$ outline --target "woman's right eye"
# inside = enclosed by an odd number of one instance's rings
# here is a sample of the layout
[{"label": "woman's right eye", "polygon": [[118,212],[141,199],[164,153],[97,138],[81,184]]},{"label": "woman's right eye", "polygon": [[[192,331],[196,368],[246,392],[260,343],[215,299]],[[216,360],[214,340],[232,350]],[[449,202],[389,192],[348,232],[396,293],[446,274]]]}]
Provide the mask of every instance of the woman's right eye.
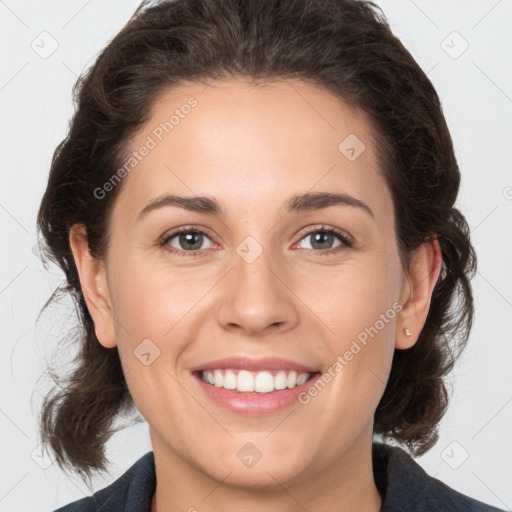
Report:
[{"label": "woman's right eye", "polygon": [[[162,240],[161,245],[168,252],[181,256],[192,256],[197,255],[200,251],[205,250],[202,243],[205,241],[205,237],[209,238],[206,232],[196,228],[192,229],[188,228],[184,228],[170,234]],[[174,239],[177,240],[178,248],[170,243]],[[187,250],[187,245],[190,250]]]}]

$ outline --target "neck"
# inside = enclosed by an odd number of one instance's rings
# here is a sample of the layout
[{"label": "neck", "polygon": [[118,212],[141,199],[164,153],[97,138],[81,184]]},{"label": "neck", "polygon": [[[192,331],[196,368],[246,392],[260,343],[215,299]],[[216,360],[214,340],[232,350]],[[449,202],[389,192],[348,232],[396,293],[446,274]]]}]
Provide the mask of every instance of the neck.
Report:
[{"label": "neck", "polygon": [[351,512],[363,510],[370,512],[377,512],[381,510],[382,500],[375,484],[373,474],[371,448],[371,437],[365,436],[348,449],[339,459],[317,472],[310,472],[306,470],[291,481],[280,481],[268,475],[269,484],[252,489],[229,484],[229,469],[224,479],[217,480],[193,467],[175,453],[171,452],[153,432],[152,441],[155,457],[157,484],[150,512],[177,510],[212,512],[219,510],[229,512],[243,510],[254,512],[262,510],[270,512],[295,512],[298,507],[309,512],[327,512],[335,509],[341,512]]}]

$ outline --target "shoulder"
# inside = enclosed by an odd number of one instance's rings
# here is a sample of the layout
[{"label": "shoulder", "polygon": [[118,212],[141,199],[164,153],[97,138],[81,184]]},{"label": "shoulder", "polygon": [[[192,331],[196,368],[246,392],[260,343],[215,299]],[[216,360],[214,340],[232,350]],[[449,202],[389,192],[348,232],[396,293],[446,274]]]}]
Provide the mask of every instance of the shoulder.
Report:
[{"label": "shoulder", "polygon": [[156,486],[156,480],[154,458],[152,450],[141,457],[124,473],[110,485],[96,492],[92,496],[83,498],[68,504],[54,511],[55,512],[142,512],[150,510],[152,496]]},{"label": "shoulder", "polygon": [[469,497],[451,488],[439,480],[427,474],[419,464],[403,449],[381,443],[373,443],[373,467],[376,484],[384,498],[381,512],[391,512],[405,510],[412,512],[441,512],[445,511],[454,512],[504,512],[496,508]]}]

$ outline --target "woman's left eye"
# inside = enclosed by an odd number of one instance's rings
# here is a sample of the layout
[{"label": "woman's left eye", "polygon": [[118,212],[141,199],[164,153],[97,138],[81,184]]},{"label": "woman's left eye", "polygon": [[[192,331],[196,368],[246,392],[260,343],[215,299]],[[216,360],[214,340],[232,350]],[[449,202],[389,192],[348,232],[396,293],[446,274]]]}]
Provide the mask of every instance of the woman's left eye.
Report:
[{"label": "woman's left eye", "polygon": [[[321,256],[335,253],[345,248],[349,248],[353,246],[353,242],[350,236],[338,229],[321,227],[319,230],[318,228],[308,232],[301,238],[301,241],[309,238],[311,240],[310,247],[306,249],[309,254],[313,254]],[[333,247],[321,247],[324,245],[331,245],[336,238],[341,242],[338,245]],[[315,248],[319,249],[321,250],[315,250]]]},{"label": "woman's left eye", "polygon": [[[352,247],[353,243],[350,236],[338,229],[321,227],[310,231],[301,236],[299,243],[309,237],[311,241],[310,246],[305,248],[307,253],[318,255],[325,255],[334,253],[345,248]],[[160,244],[165,250],[179,256],[194,256],[206,248],[204,246],[205,239],[211,239],[206,232],[198,228],[184,228],[164,238]],[[326,245],[331,245],[336,238],[341,242],[333,247],[323,247]],[[177,247],[170,242],[176,239],[179,246]]]}]

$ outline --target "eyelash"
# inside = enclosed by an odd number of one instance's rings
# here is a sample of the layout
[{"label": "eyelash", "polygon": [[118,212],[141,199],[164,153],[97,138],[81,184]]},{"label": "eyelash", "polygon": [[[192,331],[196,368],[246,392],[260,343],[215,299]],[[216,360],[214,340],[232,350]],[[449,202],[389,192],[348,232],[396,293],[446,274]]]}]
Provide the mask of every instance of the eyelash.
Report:
[{"label": "eyelash", "polygon": [[[336,228],[329,228],[322,225],[319,229],[318,227],[300,235],[299,242],[310,234],[321,233],[334,234],[341,241],[343,245],[334,248],[322,250],[308,249],[305,250],[308,255],[320,256],[324,256],[336,253],[345,248],[351,248],[354,244],[353,239],[344,232]],[[172,233],[160,240],[159,245],[167,252],[180,257],[192,257],[198,255],[204,250],[188,251],[184,251],[169,247],[168,244],[170,240],[178,235],[185,233],[200,233],[208,237],[209,237],[209,233],[200,227],[186,226]]]}]

